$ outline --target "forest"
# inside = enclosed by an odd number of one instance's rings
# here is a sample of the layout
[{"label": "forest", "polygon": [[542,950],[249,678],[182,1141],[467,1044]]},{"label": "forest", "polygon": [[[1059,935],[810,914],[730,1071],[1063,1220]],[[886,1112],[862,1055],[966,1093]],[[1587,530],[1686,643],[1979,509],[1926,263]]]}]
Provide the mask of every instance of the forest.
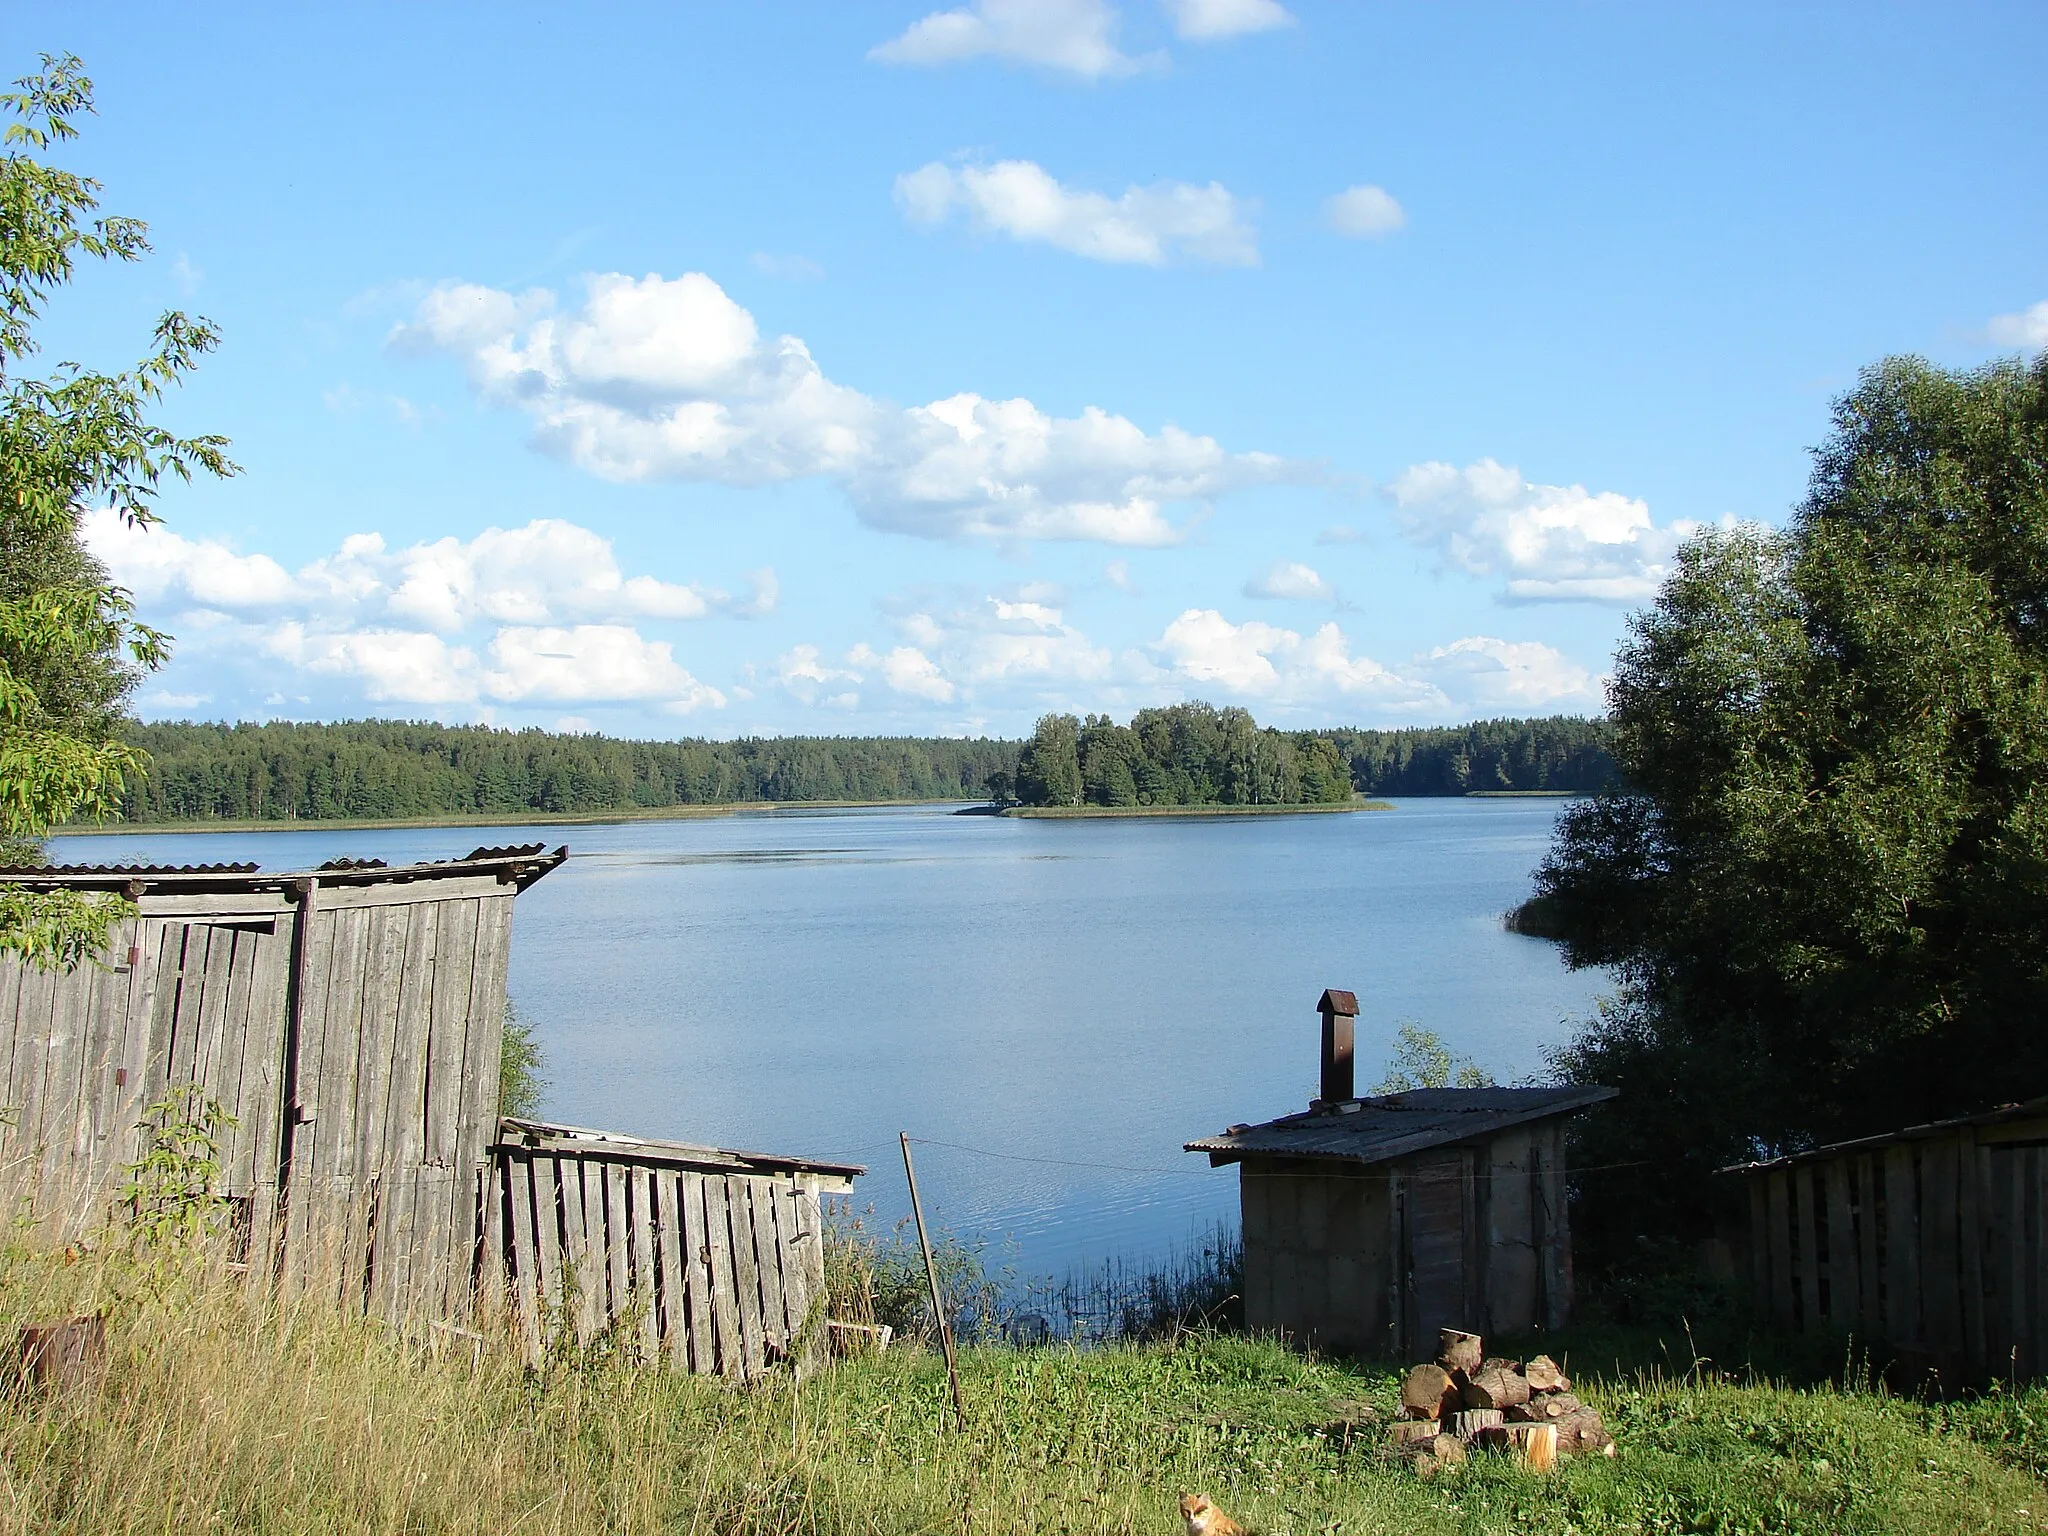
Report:
[{"label": "forest", "polygon": [[[1016,795],[1024,743],[991,739],[803,737],[652,741],[416,722],[363,720],[324,724],[133,724],[124,739],[149,755],[146,775],[130,776],[117,805],[131,823],[401,819],[439,816],[572,815],[726,803],[944,800]],[[1096,715],[1073,723],[1076,774],[1091,763],[1090,804],[1278,802],[1365,794],[1444,795],[1482,789],[1594,791],[1610,777],[1603,723],[1578,719],[1496,720],[1455,727],[1286,733],[1258,728],[1246,712],[1192,704],[1142,712],[1128,728]]]}]

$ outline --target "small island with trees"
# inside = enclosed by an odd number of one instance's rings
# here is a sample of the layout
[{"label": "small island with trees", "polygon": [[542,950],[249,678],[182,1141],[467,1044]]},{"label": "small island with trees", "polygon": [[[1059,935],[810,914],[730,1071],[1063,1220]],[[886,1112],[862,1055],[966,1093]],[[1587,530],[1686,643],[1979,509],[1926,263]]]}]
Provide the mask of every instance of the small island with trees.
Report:
[{"label": "small island with trees", "polygon": [[1138,711],[1126,727],[1104,715],[1047,714],[1021,750],[1014,776],[997,772],[988,782],[995,809],[1028,816],[1275,813],[1391,808],[1356,795],[1349,760],[1326,734],[1260,728],[1248,710],[1192,702]]}]

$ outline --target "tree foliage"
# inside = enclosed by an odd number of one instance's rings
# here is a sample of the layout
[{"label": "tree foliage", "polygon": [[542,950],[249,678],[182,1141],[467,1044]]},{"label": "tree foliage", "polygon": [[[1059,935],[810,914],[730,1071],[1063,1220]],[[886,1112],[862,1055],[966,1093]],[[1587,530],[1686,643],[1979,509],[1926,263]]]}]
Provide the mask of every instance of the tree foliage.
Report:
[{"label": "tree foliage", "polygon": [[1259,727],[1247,711],[1195,702],[1139,711],[1125,727],[1104,715],[1043,717],[1020,755],[1015,793],[1024,805],[1097,806],[1342,803],[1352,797],[1349,767],[1334,742],[1314,732],[1287,733]]},{"label": "tree foliage", "polygon": [[[130,600],[79,545],[79,520],[89,506],[109,507],[135,525],[155,521],[151,503],[164,478],[234,472],[217,437],[182,438],[148,421],[148,413],[218,339],[210,325],[172,311],[159,320],[150,350],[132,370],[110,374],[63,362],[46,377],[23,376],[22,364],[38,350],[34,332],[50,294],[70,281],[82,259],[135,261],[148,251],[145,226],[134,219],[98,215],[100,184],[38,158],[78,135],[78,120],[92,111],[92,87],[75,58],[45,56],[41,72],[21,79],[0,104],[12,116],[0,158],[0,865],[36,860],[41,836],[54,824],[108,814],[142,766],[142,756],[117,736],[124,701],[140,675],[165,659],[165,637],[136,621]],[[120,907],[0,887],[0,947],[42,964],[74,965],[95,948]]]},{"label": "tree foliage", "polygon": [[1587,1219],[1610,1238],[1686,1224],[1716,1163],[1880,1131],[2048,1091],[2048,690],[2048,358],[1953,374],[1907,358],[1881,363],[1838,403],[1806,497],[1787,531],[1717,530],[1689,542],[1653,608],[1634,618],[1610,687],[1611,749],[1630,789],[1571,807],[1537,879],[1573,964],[1616,967],[1623,993],[1561,1058],[1571,1077],[1616,1084],[1624,1095],[1587,1130],[1595,1162],[1645,1161],[1642,1175],[1589,1184]]}]

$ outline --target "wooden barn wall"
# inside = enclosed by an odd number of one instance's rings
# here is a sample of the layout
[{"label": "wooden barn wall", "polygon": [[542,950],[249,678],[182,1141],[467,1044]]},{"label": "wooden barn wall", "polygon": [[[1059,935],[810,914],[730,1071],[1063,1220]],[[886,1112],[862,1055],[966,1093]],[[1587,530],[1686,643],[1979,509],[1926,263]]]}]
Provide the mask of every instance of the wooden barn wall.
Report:
[{"label": "wooden barn wall", "polygon": [[588,1345],[610,1330],[622,1330],[650,1361],[665,1359],[679,1369],[748,1380],[783,1362],[798,1362],[821,1343],[824,1269],[820,1192],[817,1181],[801,1174],[765,1175],[720,1172],[615,1149],[497,1147],[486,1190],[478,1279],[512,1309],[530,1357],[538,1360],[555,1339]]},{"label": "wooden barn wall", "polygon": [[1892,1350],[1911,1371],[1935,1370],[1953,1384],[2048,1373],[2048,1119],[1976,1127],[1756,1172],[1750,1179],[1752,1285],[1760,1304],[1787,1330],[1851,1333]]},{"label": "wooden barn wall", "polygon": [[1338,1167],[1307,1160],[1253,1159],[1240,1164],[1247,1324],[1255,1331],[1280,1332],[1330,1350],[1428,1359],[1435,1353],[1437,1330],[1446,1326],[1503,1335],[1566,1324],[1571,1306],[1570,1244],[1564,1197],[1562,1125],[1557,1123],[1515,1129],[1476,1145],[1438,1149],[1379,1166]]},{"label": "wooden barn wall", "polygon": [[304,1284],[336,1285],[341,1295],[388,1317],[419,1309],[445,1314],[465,1302],[476,1233],[476,1189],[493,1131],[513,888],[490,877],[316,889],[299,987],[292,984],[300,909],[274,894],[143,902],[143,915],[120,924],[99,964],[55,974],[0,957],[0,1197],[63,1242],[88,1235],[111,1220],[125,1168],[142,1154],[144,1111],[178,1084],[192,1083],[235,1118],[223,1137],[220,1191],[234,1203],[237,1254],[263,1273],[278,1251],[281,1169],[287,1176],[285,1273]]}]

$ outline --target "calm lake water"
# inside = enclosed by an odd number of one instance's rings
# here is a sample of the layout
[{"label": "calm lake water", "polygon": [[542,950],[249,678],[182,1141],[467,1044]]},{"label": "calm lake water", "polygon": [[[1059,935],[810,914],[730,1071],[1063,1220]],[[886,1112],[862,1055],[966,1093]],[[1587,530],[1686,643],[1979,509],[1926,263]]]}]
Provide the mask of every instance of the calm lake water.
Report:
[{"label": "calm lake water", "polygon": [[1525,895],[1561,800],[1403,800],[1393,812],[1287,817],[1062,822],[955,816],[944,809],[798,810],[684,821],[544,827],[111,835],[53,840],[57,861],[255,861],[267,869],[303,869],[344,853],[401,862],[457,856],[482,843],[567,842],[574,856],[518,901],[510,987],[544,1044],[548,1117],[585,1126],[867,1163],[858,1202],[890,1220],[907,1208],[896,1131],[931,1141],[916,1151],[929,1216],[951,1229],[1003,1245],[1021,1274],[1054,1274],[1110,1256],[1154,1258],[1235,1212],[1235,1174],[1179,1150],[1184,1139],[1303,1108],[1317,1087],[1318,995],[1328,985],[1357,992],[1360,1087],[1381,1077],[1398,1022],[1418,1020],[1507,1082],[1531,1071],[1608,984],[1604,974],[1567,972],[1552,945],[1503,932],[1498,914]]}]

